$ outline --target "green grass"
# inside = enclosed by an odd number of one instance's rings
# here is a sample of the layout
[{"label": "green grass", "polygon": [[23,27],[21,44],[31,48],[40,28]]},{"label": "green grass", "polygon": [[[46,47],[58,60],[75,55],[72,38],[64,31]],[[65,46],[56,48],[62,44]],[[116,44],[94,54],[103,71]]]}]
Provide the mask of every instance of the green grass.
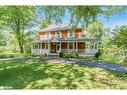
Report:
[{"label": "green grass", "polygon": [[74,60],[79,61],[92,62],[99,62],[99,60],[98,60],[94,57],[87,57],[83,58],[82,57],[78,58],[64,58],[65,60],[69,60],[76,61]]},{"label": "green grass", "polygon": [[24,57],[28,57],[32,55],[28,54],[25,54],[13,53],[8,54],[4,53],[6,54],[0,54],[0,59],[9,58],[13,58]]},{"label": "green grass", "polygon": [[43,62],[34,62],[30,61],[32,62],[0,62],[0,86],[6,86],[11,87],[14,89],[127,89],[127,75],[121,74],[116,73],[104,70],[104,69],[89,67],[77,65],[67,64],[59,64]]}]

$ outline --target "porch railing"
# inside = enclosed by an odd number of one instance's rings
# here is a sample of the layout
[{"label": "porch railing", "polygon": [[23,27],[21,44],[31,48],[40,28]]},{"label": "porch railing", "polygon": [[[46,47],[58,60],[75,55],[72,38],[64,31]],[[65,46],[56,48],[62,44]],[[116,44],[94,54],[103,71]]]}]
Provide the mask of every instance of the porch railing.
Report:
[{"label": "porch railing", "polygon": [[[81,54],[94,54],[99,50],[95,49],[77,49],[77,51],[80,55]],[[71,53],[76,51],[75,49],[61,49],[62,52],[67,53]]]},{"label": "porch railing", "polygon": [[45,54],[49,54],[49,50],[47,49],[32,49],[31,53],[37,55]]},{"label": "porch railing", "polygon": [[[46,54],[50,54],[50,51],[47,49],[32,49],[31,53],[36,55],[40,55],[43,54],[41,55]],[[77,52],[80,54],[95,54],[97,51],[97,49],[77,49]],[[62,52],[67,53],[71,53],[76,52],[76,49],[61,49]]]}]

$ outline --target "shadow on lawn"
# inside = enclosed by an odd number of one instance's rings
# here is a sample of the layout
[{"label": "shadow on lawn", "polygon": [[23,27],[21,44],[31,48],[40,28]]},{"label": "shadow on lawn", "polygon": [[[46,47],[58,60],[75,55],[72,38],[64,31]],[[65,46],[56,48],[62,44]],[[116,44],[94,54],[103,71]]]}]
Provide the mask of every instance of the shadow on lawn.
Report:
[{"label": "shadow on lawn", "polygon": [[[75,86],[72,82],[74,77],[71,77],[70,72],[73,65],[66,65],[64,64],[60,66],[57,65],[59,64],[54,64],[54,65],[43,61],[43,63],[41,62],[4,62],[0,64],[0,86],[6,86],[11,87],[11,85],[13,89],[31,89],[33,88],[42,89],[47,87],[48,89],[52,88],[53,89],[61,89],[65,88],[70,89],[75,89],[76,85]],[[75,74],[77,74],[77,72],[76,70],[71,71],[74,72],[76,72]],[[80,75],[72,75],[77,77]],[[64,73],[65,72],[67,73]]]},{"label": "shadow on lawn", "polygon": [[[106,88],[111,86],[115,87],[117,85],[115,84],[114,84],[112,79],[107,79],[108,75],[109,76],[107,72],[103,73],[102,74],[102,70],[98,69],[91,69],[92,67],[78,66],[80,65],[74,64],[76,65],[70,64],[62,64],[56,63],[58,64],[52,63],[47,63],[47,62],[43,60],[43,62],[35,62],[31,61],[27,62],[28,61],[20,62],[4,62],[0,63],[0,86],[6,86],[11,87],[11,85],[13,89],[89,89],[98,87],[99,88]],[[92,70],[89,70],[90,69]],[[104,82],[106,83],[103,83]]]}]

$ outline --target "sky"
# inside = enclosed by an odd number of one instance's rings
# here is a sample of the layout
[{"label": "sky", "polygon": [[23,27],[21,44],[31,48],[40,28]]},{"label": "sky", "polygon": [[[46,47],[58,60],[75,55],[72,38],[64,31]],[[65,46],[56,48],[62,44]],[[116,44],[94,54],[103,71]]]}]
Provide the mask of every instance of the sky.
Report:
[{"label": "sky", "polygon": [[118,14],[111,16],[108,20],[101,18],[100,18],[102,21],[105,27],[112,29],[111,30],[115,28],[117,26],[127,25],[127,12],[126,10],[124,14]]},{"label": "sky", "polygon": [[[127,12],[126,10],[124,14],[117,14],[113,15],[107,19],[102,17],[98,17],[98,19],[102,22],[105,27],[111,29],[109,30],[113,31],[113,29],[117,26],[127,25]],[[69,19],[70,19],[69,13],[66,13],[64,18],[61,20],[63,20],[63,24],[67,25],[69,23]]]}]

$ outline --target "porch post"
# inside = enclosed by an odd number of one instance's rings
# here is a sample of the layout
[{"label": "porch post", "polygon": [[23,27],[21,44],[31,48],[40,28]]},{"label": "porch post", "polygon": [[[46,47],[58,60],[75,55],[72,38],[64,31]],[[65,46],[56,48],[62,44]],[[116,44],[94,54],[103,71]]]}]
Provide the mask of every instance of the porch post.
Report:
[{"label": "porch post", "polygon": [[39,43],[39,41],[37,45],[38,53],[39,54],[40,54]]},{"label": "porch post", "polygon": [[42,55],[42,43],[40,43],[40,52]]},{"label": "porch post", "polygon": [[47,44],[45,42],[45,49],[46,51],[46,46]]},{"label": "porch post", "polygon": [[87,52],[86,51],[86,42],[84,42],[84,49],[83,53]]},{"label": "porch post", "polygon": [[73,41],[73,51],[75,51],[75,43]]},{"label": "porch post", "polygon": [[78,50],[77,47],[78,49],[77,45],[77,41],[76,43],[76,52],[78,52]]},{"label": "porch post", "polygon": [[97,53],[98,51],[98,41],[97,43]]},{"label": "porch post", "polygon": [[43,51],[44,55],[45,53],[46,55],[47,51],[46,47],[47,43],[45,43],[45,49]]},{"label": "porch post", "polygon": [[69,53],[69,42],[67,42],[67,53]]},{"label": "porch post", "polygon": [[50,52],[50,43],[48,43],[48,55]]},{"label": "porch post", "polygon": [[61,41],[60,43],[60,53],[61,51]]}]

